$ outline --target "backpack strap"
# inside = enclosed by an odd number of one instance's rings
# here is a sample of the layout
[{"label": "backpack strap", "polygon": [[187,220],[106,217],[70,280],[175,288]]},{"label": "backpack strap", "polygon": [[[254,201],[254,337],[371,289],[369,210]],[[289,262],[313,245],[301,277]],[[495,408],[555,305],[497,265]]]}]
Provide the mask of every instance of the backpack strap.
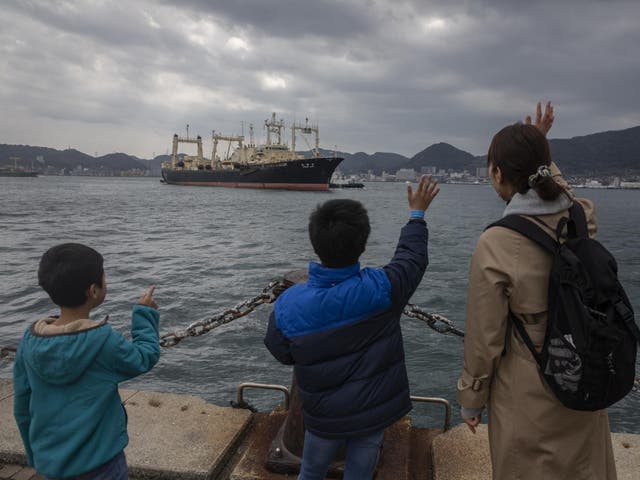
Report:
[{"label": "backpack strap", "polygon": [[619,299],[615,304],[614,302],[614,307],[618,313],[623,319],[627,327],[632,334],[635,338],[639,345],[640,343],[640,329],[635,322],[634,314],[632,310],[621,300],[623,299]]},{"label": "backpack strap", "polygon": [[[486,229],[497,226],[507,228],[517,232],[533,241],[553,255],[557,252],[558,243],[540,227],[524,217],[513,213],[489,225]],[[543,360],[537,351],[521,320],[517,318],[513,312],[509,308],[509,318],[542,371],[544,371]],[[542,221],[534,217],[536,221]]]},{"label": "backpack strap", "polygon": [[489,225],[486,229],[497,226],[507,228],[517,232],[533,241],[552,254],[556,252],[558,243],[540,227],[520,215],[515,214],[513,215],[509,215]]},{"label": "backpack strap", "polygon": [[569,209],[569,215],[571,220],[575,223],[576,233],[578,237],[587,238],[589,237],[586,217],[584,209],[580,203],[574,201]]},{"label": "backpack strap", "polygon": [[534,359],[540,368],[541,373],[546,369],[543,364],[543,360],[541,356],[537,351],[531,339],[526,330],[522,321],[509,309],[509,317],[511,320],[511,322],[515,327],[518,333],[531,353]]}]

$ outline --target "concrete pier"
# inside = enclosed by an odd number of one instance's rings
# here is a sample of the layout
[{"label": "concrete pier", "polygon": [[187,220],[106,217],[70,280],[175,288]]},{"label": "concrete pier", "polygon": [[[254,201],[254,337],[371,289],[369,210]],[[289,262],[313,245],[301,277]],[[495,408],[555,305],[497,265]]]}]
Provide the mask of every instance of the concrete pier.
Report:
[{"label": "concrete pier", "polygon": [[[284,417],[284,412],[258,413],[213,405],[193,396],[130,390],[121,390],[120,394],[128,413],[129,445],[125,451],[132,480],[156,479],[161,480],[185,479],[190,480],[263,480],[294,479],[294,475],[280,475],[268,472],[264,467],[265,456],[270,442]],[[386,430],[381,462],[375,480],[491,480],[491,472],[486,425],[481,425],[476,435],[472,435],[464,424],[443,433],[436,429],[413,428],[407,416]],[[0,379],[0,480],[42,480],[33,469],[25,467],[25,456],[19,433],[13,417],[13,386],[10,380]],[[640,435],[614,434],[612,438],[619,480],[636,480],[640,471]]]},{"label": "concrete pier", "polygon": [[[217,478],[230,458],[234,454],[251,422],[252,412],[213,405],[195,396],[127,390],[121,390],[120,394],[128,413],[128,431],[130,442],[125,451],[131,477],[139,480],[148,479],[171,480],[175,479],[196,480]],[[0,466],[0,479],[5,478],[2,469],[13,470],[6,465],[25,465],[26,460],[19,432],[13,417],[13,384],[9,381],[0,379]]]}]

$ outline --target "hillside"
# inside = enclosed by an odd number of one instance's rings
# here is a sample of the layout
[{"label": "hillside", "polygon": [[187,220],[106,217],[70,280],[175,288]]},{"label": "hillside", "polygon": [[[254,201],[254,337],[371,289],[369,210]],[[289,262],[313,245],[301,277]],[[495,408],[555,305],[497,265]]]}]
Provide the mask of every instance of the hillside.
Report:
[{"label": "hillside", "polygon": [[0,144],[0,165],[13,165],[12,157],[19,157],[18,165],[29,169],[32,164],[37,168],[41,167],[37,160],[39,156],[43,157],[44,163],[48,166],[58,169],[72,170],[80,166],[94,170],[118,171],[136,169],[147,169],[147,161],[122,153],[115,153],[98,157],[94,157],[74,149],[58,150],[45,147],[38,147],[23,145],[14,145]]},{"label": "hillside", "polygon": [[568,139],[550,139],[550,145],[553,159],[557,161],[564,171],[569,174],[602,174],[621,175],[627,173],[640,173],[640,126],[623,130],[602,132],[584,136],[575,137]]},{"label": "hillside", "polygon": [[[550,139],[551,155],[568,175],[640,175],[640,125],[629,129],[603,132],[566,139]],[[370,170],[379,175],[383,170],[392,173],[401,168],[413,168],[418,171],[424,166],[434,166],[440,169],[460,171],[466,169],[473,172],[476,167],[485,165],[486,156],[474,156],[447,143],[435,143],[409,158],[399,154],[386,152],[378,152],[371,154],[359,152],[353,154],[321,149],[320,154],[324,156],[341,156],[345,158],[339,169],[346,174],[365,173]],[[79,166],[107,173],[117,173],[121,171],[134,169],[149,170],[151,174],[159,175],[160,163],[169,157],[162,154],[151,160],[142,159],[123,153],[115,153],[98,157],[94,157],[74,149],[60,150],[44,147],[0,144],[0,166],[14,164],[10,157],[20,157],[19,165],[30,169],[32,164],[38,169],[43,168],[37,161],[37,156],[42,156],[46,165],[57,170],[65,169],[72,170]],[[304,156],[310,156],[312,152],[306,151]]]},{"label": "hillside", "polygon": [[471,154],[446,143],[438,143],[430,146],[412,157],[405,167],[414,169],[419,172],[422,167],[434,166],[440,169],[450,169],[459,171],[464,170],[473,170],[477,166],[481,166],[481,161],[476,157]]}]

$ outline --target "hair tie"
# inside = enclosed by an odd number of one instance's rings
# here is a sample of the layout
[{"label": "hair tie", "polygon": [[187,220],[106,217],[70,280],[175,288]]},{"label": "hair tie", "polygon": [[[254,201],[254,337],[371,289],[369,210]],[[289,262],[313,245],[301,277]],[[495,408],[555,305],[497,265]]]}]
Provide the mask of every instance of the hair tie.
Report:
[{"label": "hair tie", "polygon": [[553,175],[547,165],[542,165],[538,167],[538,168],[535,174],[530,175],[528,179],[528,185],[532,188],[539,182],[541,178],[546,177],[550,177]]}]

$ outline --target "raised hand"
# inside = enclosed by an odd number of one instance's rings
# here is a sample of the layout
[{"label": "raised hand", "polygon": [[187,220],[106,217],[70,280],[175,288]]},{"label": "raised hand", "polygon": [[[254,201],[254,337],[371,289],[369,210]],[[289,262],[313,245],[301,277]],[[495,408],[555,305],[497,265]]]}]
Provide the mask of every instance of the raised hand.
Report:
[{"label": "raised hand", "polygon": [[155,286],[151,286],[140,298],[138,301],[138,304],[148,306],[153,308],[158,309],[158,305],[157,304],[153,298],[153,294],[155,289]]},{"label": "raised hand", "polygon": [[416,191],[414,193],[410,183],[407,184],[408,202],[411,210],[420,210],[425,211],[429,206],[434,198],[435,198],[441,189],[437,188],[438,180],[432,180],[431,175],[422,175],[419,181]]},{"label": "raised hand", "polygon": [[[550,101],[548,101],[545,106],[544,116],[542,113],[541,102],[537,102],[536,112],[536,116],[534,126],[537,128],[546,136],[548,132],[551,128],[553,124],[554,118],[553,107]],[[525,119],[525,124],[531,125],[532,121],[531,116],[527,115]]]}]

